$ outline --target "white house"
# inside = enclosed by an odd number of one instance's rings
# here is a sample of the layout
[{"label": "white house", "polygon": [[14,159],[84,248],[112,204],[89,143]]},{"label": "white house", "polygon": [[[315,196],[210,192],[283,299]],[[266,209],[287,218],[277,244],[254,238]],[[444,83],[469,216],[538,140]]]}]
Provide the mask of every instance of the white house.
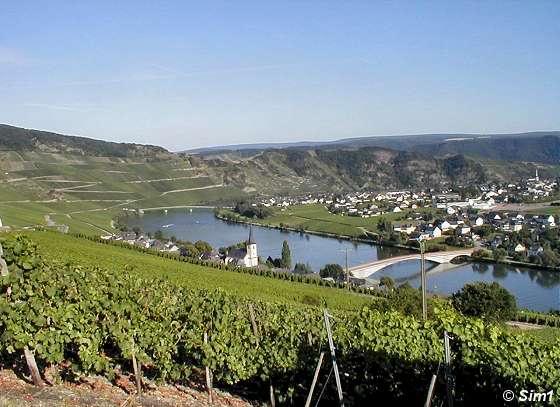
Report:
[{"label": "white house", "polygon": [[522,244],[519,243],[515,246],[514,251],[517,253],[521,253],[526,251],[526,247]]},{"label": "white house", "polygon": [[442,232],[440,228],[436,226],[437,227],[430,227],[425,230],[425,233],[428,234],[431,239],[437,238],[442,236]]},{"label": "white house", "polygon": [[444,220],[440,225],[440,227],[442,231],[446,231],[450,229],[451,229],[451,224],[446,220]]},{"label": "white house", "polygon": [[484,219],[480,216],[476,218],[475,223],[476,226],[482,226],[484,223]]},{"label": "white house", "polygon": [[400,225],[402,226],[398,226],[394,227],[394,231],[408,234],[409,235],[415,231],[416,229],[417,228],[413,225]]},{"label": "white house", "polygon": [[227,256],[225,260],[226,265],[230,263],[246,267],[254,267],[258,266],[258,262],[257,245],[253,237],[252,228],[250,228],[249,238],[246,243],[245,248],[236,249],[231,251]]},{"label": "white house", "polygon": [[393,210],[394,213],[397,213],[402,211],[400,207],[396,206]]},{"label": "white house", "polygon": [[469,226],[463,225],[460,229],[460,233],[463,235],[470,233],[471,229]]}]

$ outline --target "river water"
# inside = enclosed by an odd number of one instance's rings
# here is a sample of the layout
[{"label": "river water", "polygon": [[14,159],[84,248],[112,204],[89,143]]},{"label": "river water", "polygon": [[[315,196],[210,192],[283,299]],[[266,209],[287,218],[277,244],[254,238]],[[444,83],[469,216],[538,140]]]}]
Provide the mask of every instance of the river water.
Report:
[{"label": "river water", "polygon": [[[517,267],[500,264],[478,263],[468,263],[441,273],[432,272],[428,271],[428,290],[438,293],[449,294],[458,290],[466,283],[476,281],[496,281],[515,295],[519,306],[540,311],[547,311],[551,309],[560,309],[560,273],[535,269]],[[265,259],[269,256],[276,258],[281,256],[282,241],[286,240],[290,246],[293,264],[299,262],[308,264],[315,272],[327,263],[338,263],[344,266],[347,252],[349,267],[380,259],[410,253],[402,249],[359,243],[312,235],[253,226],[253,234],[257,244],[259,256]],[[130,218],[129,227],[140,226],[144,231],[153,232],[161,229],[166,237],[176,236],[178,239],[191,241],[202,240],[209,242],[214,248],[225,247],[247,239],[249,232],[249,225],[222,221],[214,217],[213,210],[194,208],[192,209],[169,210],[167,214],[162,211],[151,211],[138,218]],[[420,286],[419,261],[407,261],[390,266],[376,273],[373,277],[378,279],[384,276],[389,276],[399,283],[408,282],[413,286]]]}]

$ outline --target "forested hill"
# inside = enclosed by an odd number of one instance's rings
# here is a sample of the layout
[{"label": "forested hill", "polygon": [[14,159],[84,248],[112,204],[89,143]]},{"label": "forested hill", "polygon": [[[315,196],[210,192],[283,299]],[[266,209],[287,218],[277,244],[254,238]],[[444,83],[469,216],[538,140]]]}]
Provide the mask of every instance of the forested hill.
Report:
[{"label": "forested hill", "polygon": [[0,125],[0,151],[30,151],[50,153],[63,153],[77,155],[119,157],[153,157],[168,154],[167,150],[161,147],[127,143],[117,143],[98,140],[82,137],[62,135],[55,133],[43,131],[27,129],[1,124]]},{"label": "forested hill", "polygon": [[415,150],[440,156],[459,153],[474,157],[481,157],[489,159],[509,161],[525,161],[552,164],[560,164],[560,132],[551,132],[540,135],[487,138],[469,138],[445,141],[437,143],[414,146]]},{"label": "forested hill", "polygon": [[253,144],[203,148],[195,149],[190,152],[205,156],[222,153],[233,152],[246,154],[269,149],[279,149],[324,150],[340,149],[347,150],[368,147],[376,147],[407,151],[417,151],[440,157],[457,154],[461,154],[472,157],[508,161],[524,161],[551,164],[558,164],[560,160],[560,131],[543,131],[511,134],[433,134],[390,136],[378,136],[344,139],[328,142],[316,142]]}]

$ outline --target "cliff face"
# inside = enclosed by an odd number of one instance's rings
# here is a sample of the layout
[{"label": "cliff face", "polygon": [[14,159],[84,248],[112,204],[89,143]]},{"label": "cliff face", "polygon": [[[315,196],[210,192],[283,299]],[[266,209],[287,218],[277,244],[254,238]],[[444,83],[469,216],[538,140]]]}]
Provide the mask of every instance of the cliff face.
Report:
[{"label": "cliff face", "polygon": [[230,156],[215,157],[206,162],[212,170],[222,174],[224,181],[243,188],[248,186],[257,190],[282,192],[315,190],[336,191],[370,189],[388,189],[449,186],[454,185],[466,185],[485,182],[488,178],[483,165],[459,155],[442,158],[434,158],[422,153],[398,151],[384,148],[370,147],[352,150],[333,149],[303,150],[292,149],[270,150],[258,153],[249,158],[235,160]]}]

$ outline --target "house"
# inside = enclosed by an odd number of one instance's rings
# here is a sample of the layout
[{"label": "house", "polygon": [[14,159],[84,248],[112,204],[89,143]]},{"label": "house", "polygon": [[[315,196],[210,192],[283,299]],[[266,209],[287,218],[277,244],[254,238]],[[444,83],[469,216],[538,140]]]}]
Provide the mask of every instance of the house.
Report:
[{"label": "house", "polygon": [[424,230],[424,234],[428,235],[430,239],[432,239],[437,238],[442,236],[442,233],[440,228],[436,226],[437,227],[429,227]]},{"label": "house", "polygon": [[495,236],[491,244],[492,249],[495,249],[499,247],[503,244],[503,240],[501,236]]},{"label": "house", "polygon": [[519,243],[515,246],[514,251],[514,252],[518,253],[522,253],[526,251],[526,247],[523,244]]},{"label": "house", "polygon": [[450,229],[451,229],[451,223],[446,220],[440,224],[440,227],[442,231],[446,231]]},{"label": "house", "polygon": [[537,256],[540,254],[544,251],[543,247],[539,244],[535,244],[531,246],[528,251],[528,256]]},{"label": "house", "polygon": [[406,233],[408,236],[416,230],[416,226],[412,225],[408,225],[402,224],[404,225],[396,226],[394,227],[394,231],[397,232]]},{"label": "house", "polygon": [[396,206],[393,210],[394,213],[397,213],[402,211],[400,207]]},{"label": "house", "polygon": [[463,225],[458,229],[461,235],[464,235],[470,233],[471,229],[469,226]]},{"label": "house", "polygon": [[523,227],[523,223],[518,221],[515,221],[511,223],[510,229],[515,232],[521,231]]},{"label": "house", "polygon": [[245,245],[245,248],[234,249],[226,256],[225,261],[226,264],[232,264],[240,266],[249,267],[254,267],[258,266],[258,262],[257,245],[253,237],[252,227],[251,229],[250,227],[249,238]]},{"label": "house", "polygon": [[478,225],[478,227],[483,225],[484,223],[484,219],[482,217],[478,216],[475,221],[476,222],[474,222],[477,227]]}]

